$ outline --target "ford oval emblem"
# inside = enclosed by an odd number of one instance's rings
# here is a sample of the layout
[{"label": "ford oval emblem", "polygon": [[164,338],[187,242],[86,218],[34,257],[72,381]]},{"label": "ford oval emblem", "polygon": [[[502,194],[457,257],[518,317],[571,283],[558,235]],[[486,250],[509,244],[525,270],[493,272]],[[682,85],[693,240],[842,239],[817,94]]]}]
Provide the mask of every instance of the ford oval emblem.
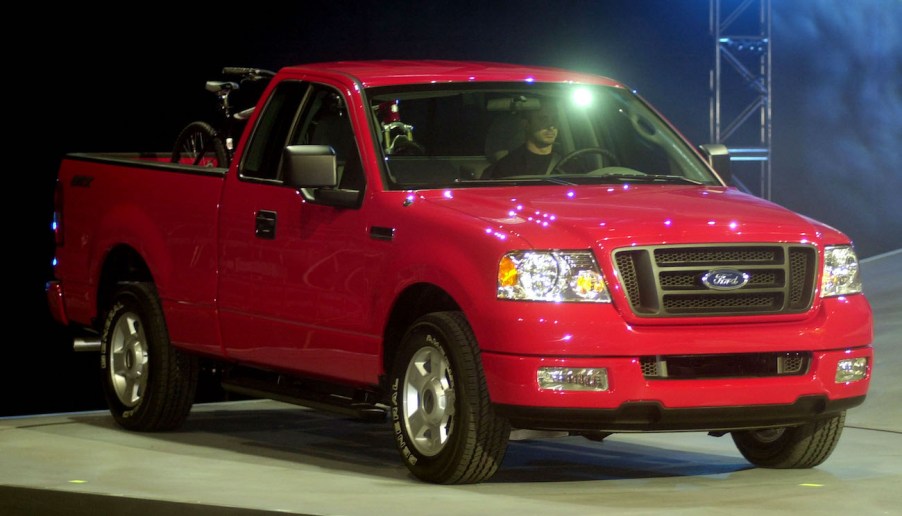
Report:
[{"label": "ford oval emblem", "polygon": [[749,275],[743,272],[731,269],[716,269],[708,272],[702,276],[701,281],[704,285],[710,289],[717,290],[733,290],[741,288],[748,284],[749,280]]}]

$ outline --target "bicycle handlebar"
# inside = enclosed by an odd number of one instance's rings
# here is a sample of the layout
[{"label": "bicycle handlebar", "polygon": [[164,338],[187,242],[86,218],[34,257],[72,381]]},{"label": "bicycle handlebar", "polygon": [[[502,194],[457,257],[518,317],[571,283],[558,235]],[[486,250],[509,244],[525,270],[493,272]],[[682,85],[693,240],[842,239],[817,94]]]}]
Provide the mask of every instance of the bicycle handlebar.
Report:
[{"label": "bicycle handlebar", "polygon": [[269,70],[244,67],[224,67],[221,73],[228,75],[238,75],[243,76],[244,79],[255,80],[266,78],[271,78],[275,76],[275,72]]}]

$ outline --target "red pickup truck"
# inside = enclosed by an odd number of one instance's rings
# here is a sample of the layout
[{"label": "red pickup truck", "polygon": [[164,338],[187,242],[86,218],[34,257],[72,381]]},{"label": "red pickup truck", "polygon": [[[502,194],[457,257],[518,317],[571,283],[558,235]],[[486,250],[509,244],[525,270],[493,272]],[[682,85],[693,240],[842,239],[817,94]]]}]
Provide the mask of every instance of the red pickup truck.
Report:
[{"label": "red pickup truck", "polygon": [[614,80],[565,70],[490,63],[377,61],[323,63],[283,68],[270,80],[244,128],[229,168],[171,163],[169,153],[67,154],[60,167],[55,202],[55,279],[46,285],[55,319],[77,330],[76,347],[99,351],[110,412],[122,427],[143,431],[174,429],[186,419],[194,401],[200,363],[217,363],[227,391],[389,420],[400,455],[414,476],[433,483],[472,483],[491,478],[502,462],[512,429],[556,431],[598,439],[620,431],[701,431],[731,436],[743,456],[758,467],[809,468],[824,462],[838,442],[847,410],[865,401],[873,362],[871,309],[861,289],[854,246],[842,232],[729,186],[729,155],[722,145],[693,146],[639,95]]}]

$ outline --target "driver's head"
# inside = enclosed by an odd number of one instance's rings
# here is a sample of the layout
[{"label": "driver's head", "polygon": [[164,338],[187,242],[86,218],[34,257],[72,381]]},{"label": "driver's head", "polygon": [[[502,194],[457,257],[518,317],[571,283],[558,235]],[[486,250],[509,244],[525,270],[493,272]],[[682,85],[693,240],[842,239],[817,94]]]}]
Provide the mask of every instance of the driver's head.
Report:
[{"label": "driver's head", "polygon": [[544,154],[551,151],[551,147],[555,141],[558,134],[558,122],[556,110],[553,104],[547,101],[543,101],[540,109],[526,112],[524,114],[525,129],[527,137],[527,146],[531,151]]}]

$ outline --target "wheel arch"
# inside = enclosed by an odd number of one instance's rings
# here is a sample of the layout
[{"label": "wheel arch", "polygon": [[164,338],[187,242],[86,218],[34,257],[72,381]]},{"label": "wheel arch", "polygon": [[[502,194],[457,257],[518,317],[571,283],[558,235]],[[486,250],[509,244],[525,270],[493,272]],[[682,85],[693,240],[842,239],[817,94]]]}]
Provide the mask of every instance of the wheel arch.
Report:
[{"label": "wheel arch", "polygon": [[402,339],[406,331],[414,321],[425,314],[442,311],[457,311],[461,310],[460,306],[451,295],[439,286],[429,283],[416,283],[405,288],[397,297],[391,309],[383,334],[383,342],[382,363],[384,372],[390,370]]},{"label": "wheel arch", "polygon": [[111,303],[118,284],[122,282],[143,282],[154,283],[154,277],[146,261],[136,249],[126,244],[118,244],[107,253],[100,270],[97,292],[97,311],[98,317],[103,317]]}]

